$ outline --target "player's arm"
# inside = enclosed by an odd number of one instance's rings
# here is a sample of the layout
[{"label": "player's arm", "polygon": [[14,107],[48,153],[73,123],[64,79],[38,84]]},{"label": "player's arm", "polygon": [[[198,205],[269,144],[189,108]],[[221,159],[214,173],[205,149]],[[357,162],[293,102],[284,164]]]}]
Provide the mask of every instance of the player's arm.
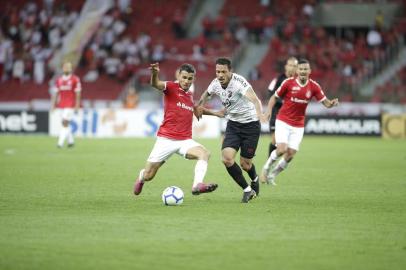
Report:
[{"label": "player's arm", "polygon": [[81,95],[81,91],[76,91],[75,94],[76,99],[75,100],[75,112],[77,112],[78,111],[80,107]]},{"label": "player's arm", "polygon": [[[202,116],[204,113],[205,115],[204,110],[209,110],[203,107],[203,106],[207,101],[210,95],[208,92],[208,89],[206,89],[206,90],[201,96],[197,104],[194,108],[194,113],[197,119],[199,120]],[[212,114],[207,114],[206,112],[206,115],[214,115]]]},{"label": "player's arm", "polygon": [[211,115],[216,116],[220,118],[224,118],[225,114],[225,108],[219,111],[216,111],[212,110],[202,107],[203,109],[203,115]]},{"label": "player's arm", "polygon": [[261,122],[264,122],[266,117],[265,116],[262,112],[262,105],[259,99],[252,88],[250,87],[247,91],[246,90],[245,97],[253,103],[255,107],[258,118]]},{"label": "player's arm", "polygon": [[160,91],[163,91],[165,88],[165,82],[159,80],[159,75],[158,77],[159,71],[159,64],[157,63],[153,63],[155,64],[151,64],[149,69],[151,70],[151,75],[150,82],[151,86],[155,88]]},{"label": "player's arm", "polygon": [[335,106],[338,106],[339,104],[338,98],[333,99],[331,100],[327,98],[325,98],[322,102],[323,105],[327,108],[331,108]]},{"label": "player's arm", "polygon": [[273,108],[276,103],[278,98],[277,98],[274,93],[269,100],[268,103],[268,110],[267,115],[266,115],[268,119],[271,119],[272,118],[272,114]]},{"label": "player's arm", "polygon": [[51,92],[53,92],[51,96],[51,111],[52,111],[56,108],[59,92],[59,90],[57,86],[55,86]]}]

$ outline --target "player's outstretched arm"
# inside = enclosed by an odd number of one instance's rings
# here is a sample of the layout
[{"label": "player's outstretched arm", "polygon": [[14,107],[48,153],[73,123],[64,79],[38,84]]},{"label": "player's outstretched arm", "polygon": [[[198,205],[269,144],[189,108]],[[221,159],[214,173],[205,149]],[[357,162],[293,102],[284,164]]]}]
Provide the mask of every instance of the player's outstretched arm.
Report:
[{"label": "player's outstretched arm", "polygon": [[149,68],[151,71],[151,75],[150,82],[151,86],[157,89],[158,90],[163,91],[165,88],[165,84],[163,81],[159,80],[159,75],[158,77],[159,71],[159,64],[157,63],[153,63],[155,64],[151,64]]},{"label": "player's outstretched arm", "polygon": [[322,101],[323,105],[327,108],[331,108],[335,106],[338,106],[339,104],[339,102],[337,98],[330,100],[327,98]]},{"label": "player's outstretched arm", "polygon": [[226,112],[225,108],[219,111],[216,111],[212,110],[202,107],[203,109],[203,115],[211,115],[216,116],[220,118],[224,118],[225,116],[225,112]]}]

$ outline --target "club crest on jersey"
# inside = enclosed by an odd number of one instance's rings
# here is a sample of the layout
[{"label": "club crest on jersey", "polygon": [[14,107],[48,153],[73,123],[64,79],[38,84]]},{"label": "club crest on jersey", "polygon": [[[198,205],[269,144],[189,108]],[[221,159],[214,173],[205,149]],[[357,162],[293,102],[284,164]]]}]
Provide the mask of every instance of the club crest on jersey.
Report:
[{"label": "club crest on jersey", "polygon": [[306,98],[310,98],[311,96],[311,92],[309,89],[306,93]]}]

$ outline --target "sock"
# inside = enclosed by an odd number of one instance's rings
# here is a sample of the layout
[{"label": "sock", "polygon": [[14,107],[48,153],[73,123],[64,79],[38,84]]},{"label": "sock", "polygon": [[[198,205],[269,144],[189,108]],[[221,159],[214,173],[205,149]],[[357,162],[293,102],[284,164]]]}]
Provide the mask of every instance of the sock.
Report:
[{"label": "sock", "polygon": [[235,163],[231,166],[226,168],[229,174],[238,185],[243,189],[245,189],[249,186],[246,181],[242,173],[242,171],[240,167]]},{"label": "sock", "polygon": [[272,152],[276,149],[276,145],[272,143],[269,144],[268,154],[268,158],[270,156]]},{"label": "sock", "polygon": [[62,127],[59,134],[58,142],[58,146],[62,147],[64,144],[64,142],[67,136],[69,127],[66,127],[62,126]]},{"label": "sock", "polygon": [[248,186],[242,191],[246,192],[250,192],[252,190],[251,186]]},{"label": "sock", "polygon": [[256,168],[255,170],[255,166],[253,163],[251,167],[247,172],[248,174],[251,179],[251,180],[255,181],[253,180],[258,180],[257,177]]},{"label": "sock", "polygon": [[264,167],[265,170],[269,170],[270,167],[273,163],[275,161],[278,159],[277,152],[276,148],[271,154],[265,164]]},{"label": "sock", "polygon": [[276,176],[281,172],[287,168],[288,164],[288,162],[283,158],[281,158],[276,167],[273,169],[271,173]]},{"label": "sock", "polygon": [[71,130],[69,126],[68,128],[68,132],[67,137],[68,144],[73,145],[74,143],[74,138]]},{"label": "sock", "polygon": [[143,182],[141,183],[145,182],[144,177],[144,173],[145,169],[142,169],[139,174],[139,176],[138,180],[140,180],[140,182]]},{"label": "sock", "polygon": [[208,165],[208,162],[204,160],[198,160],[195,166],[195,170],[193,186],[194,188],[197,184],[202,183],[206,173]]}]

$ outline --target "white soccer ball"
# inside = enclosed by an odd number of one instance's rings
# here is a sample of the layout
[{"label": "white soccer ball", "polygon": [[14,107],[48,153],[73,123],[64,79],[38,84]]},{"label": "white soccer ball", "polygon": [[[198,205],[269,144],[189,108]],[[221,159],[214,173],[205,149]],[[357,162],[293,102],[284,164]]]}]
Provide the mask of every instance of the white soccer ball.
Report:
[{"label": "white soccer ball", "polygon": [[165,189],[162,194],[162,200],[165,205],[170,206],[174,206],[179,205],[183,203],[184,195],[183,191],[178,187],[174,186],[170,186]]}]

